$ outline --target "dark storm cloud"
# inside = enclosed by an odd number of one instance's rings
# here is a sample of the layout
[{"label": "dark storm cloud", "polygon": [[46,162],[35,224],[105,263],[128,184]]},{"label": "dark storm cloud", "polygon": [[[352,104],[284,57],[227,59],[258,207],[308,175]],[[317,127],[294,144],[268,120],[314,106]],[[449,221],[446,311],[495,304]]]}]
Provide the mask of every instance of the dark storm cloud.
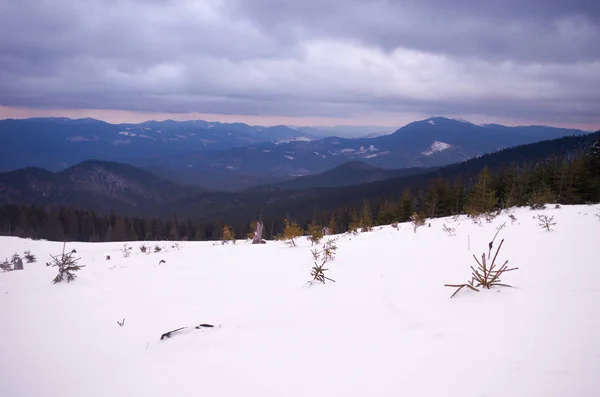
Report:
[{"label": "dark storm cloud", "polygon": [[599,59],[600,55],[600,45],[597,38],[600,34],[600,0],[502,0],[416,0],[400,1],[328,0],[287,1],[259,0],[234,0],[232,11],[242,18],[248,15],[268,31],[276,33],[292,25],[304,28],[306,35],[345,38],[355,40],[390,51],[398,47],[403,47],[455,55],[529,61],[571,62],[581,60]]},{"label": "dark storm cloud", "polygon": [[600,1],[555,1],[430,0],[390,1],[324,0],[150,0],[91,0],[77,3],[69,0],[6,0],[0,3],[0,106],[119,109],[155,112],[192,112],[302,116],[351,116],[382,113],[470,114],[563,121],[600,122],[597,112],[600,93]]}]

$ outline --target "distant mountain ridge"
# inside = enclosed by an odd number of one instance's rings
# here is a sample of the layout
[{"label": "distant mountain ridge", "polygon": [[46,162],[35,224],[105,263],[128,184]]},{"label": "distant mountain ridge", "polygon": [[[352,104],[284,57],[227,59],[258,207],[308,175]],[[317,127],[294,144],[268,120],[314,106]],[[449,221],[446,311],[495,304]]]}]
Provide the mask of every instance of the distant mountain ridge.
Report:
[{"label": "distant mountain ridge", "polygon": [[566,136],[586,134],[580,130],[538,126],[506,127],[496,124],[476,125],[463,120],[434,117],[408,124],[392,133],[368,138],[341,138],[333,136],[319,139],[310,133],[310,128],[293,129],[286,126],[263,127],[237,123],[216,123],[198,120],[180,122],[172,120],[152,121],[136,124],[112,124],[93,119],[39,118],[20,120],[0,120],[0,172],[32,166],[57,171],[89,159],[96,159],[126,163],[143,168],[161,177],[187,184],[194,184],[214,190],[239,190],[324,172],[348,162],[359,161],[384,169],[425,168],[446,165],[505,148]]},{"label": "distant mountain ridge", "polygon": [[129,213],[138,213],[153,206],[163,204],[195,194],[201,193],[202,189],[174,183],[129,165],[112,162],[89,160],[57,173],[34,167],[0,173],[0,203],[20,203],[46,206],[53,205],[64,205],[92,209],[105,212],[112,209]]},{"label": "distant mountain ridge", "polygon": [[267,142],[215,152],[198,151],[175,157],[161,159],[151,166],[152,171],[164,176],[173,175],[181,182],[191,183],[195,180],[200,181],[207,172],[219,176],[221,181],[236,180],[236,184],[243,184],[244,175],[267,175],[275,180],[283,180],[305,175],[317,174],[351,161],[360,161],[384,169],[425,168],[450,164],[502,149],[566,136],[587,134],[581,130],[534,126],[524,127],[480,126],[464,121],[437,117],[411,123],[390,134],[376,137],[355,139],[332,137],[309,141]]},{"label": "distant mountain ridge", "polygon": [[137,124],[113,124],[90,118],[80,119],[58,118],[32,118],[28,119],[10,119],[0,120],[0,172],[26,167],[34,166],[56,171],[89,159],[98,159],[131,163],[140,163],[146,160],[195,151],[213,151],[254,144],[267,140],[291,140],[295,138],[314,139],[311,135],[299,132],[285,126],[261,127],[238,123],[207,122],[202,120],[182,121],[167,120],[163,121],[149,121]]}]

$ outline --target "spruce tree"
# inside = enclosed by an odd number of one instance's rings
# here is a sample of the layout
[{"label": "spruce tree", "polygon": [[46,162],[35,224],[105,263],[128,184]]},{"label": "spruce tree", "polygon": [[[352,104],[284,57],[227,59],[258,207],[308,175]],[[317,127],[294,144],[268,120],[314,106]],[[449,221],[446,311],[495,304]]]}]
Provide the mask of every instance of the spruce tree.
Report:
[{"label": "spruce tree", "polygon": [[478,181],[470,193],[466,210],[468,215],[472,217],[478,217],[483,214],[487,214],[493,211],[497,202],[495,196],[495,192],[492,188],[492,176],[489,171],[487,165],[480,173],[478,177]]}]

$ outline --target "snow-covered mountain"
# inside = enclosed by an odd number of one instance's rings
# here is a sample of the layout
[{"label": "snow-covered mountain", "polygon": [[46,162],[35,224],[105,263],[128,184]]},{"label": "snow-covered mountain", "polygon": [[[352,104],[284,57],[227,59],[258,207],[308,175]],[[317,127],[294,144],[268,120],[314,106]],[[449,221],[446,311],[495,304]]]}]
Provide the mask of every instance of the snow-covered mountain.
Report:
[{"label": "snow-covered mountain", "polygon": [[[180,396],[203,394],[209,396],[395,396],[565,396],[588,397],[600,395],[600,346],[597,342],[600,325],[597,248],[600,225],[594,207],[582,205],[537,211],[514,209],[515,223],[506,212],[490,223],[474,224],[465,217],[434,219],[414,232],[411,224],[400,224],[398,229],[387,226],[356,236],[337,236],[337,252],[325,275],[336,281],[308,286],[312,265],[311,244],[303,237],[294,249],[272,241],[256,246],[240,240],[236,245],[205,242],[146,242],[164,248],[160,253],[140,253],[141,242],[133,242],[130,257],[123,257],[123,243],[67,243],[66,250],[75,249],[83,267],[74,283],[51,284],[57,269],[44,264],[63,250],[63,243],[0,237],[0,259],[28,250],[38,258],[38,263],[25,263],[22,271],[0,273],[0,350],[1,396],[6,397],[59,396],[63,397]],[[506,224],[496,238],[492,255],[504,239],[497,261],[519,269],[503,274],[502,282],[514,286],[462,291],[450,298],[455,289],[443,284],[464,283],[470,278],[475,256],[488,255],[488,245],[502,224]],[[539,228],[536,215],[554,216],[557,224],[550,233]],[[183,327],[188,327],[161,341],[161,334]],[[454,237],[443,231],[443,225],[455,229]],[[194,327],[204,323],[215,327]]]},{"label": "snow-covered mountain", "polygon": [[497,151],[503,148],[584,133],[583,131],[548,127],[505,127],[501,126],[483,127],[465,121],[437,117],[411,123],[397,130],[393,133],[372,138],[349,138],[331,137],[315,140],[296,140],[267,142],[213,152],[201,151],[157,160],[150,170],[164,176],[177,174],[183,182],[193,183],[208,172],[218,174],[225,180],[230,175],[248,174],[263,175],[284,179],[294,176],[320,173],[350,161],[362,161],[377,167],[391,169],[439,166],[458,162],[480,155]]}]

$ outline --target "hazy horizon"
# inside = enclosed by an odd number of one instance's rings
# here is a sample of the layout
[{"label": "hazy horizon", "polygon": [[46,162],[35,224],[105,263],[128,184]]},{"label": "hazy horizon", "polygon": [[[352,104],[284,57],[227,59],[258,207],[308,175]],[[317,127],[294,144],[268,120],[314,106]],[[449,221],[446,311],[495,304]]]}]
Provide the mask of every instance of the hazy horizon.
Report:
[{"label": "hazy horizon", "polygon": [[89,109],[50,110],[38,109],[12,109],[0,106],[0,120],[9,119],[23,119],[39,117],[64,117],[72,119],[92,118],[113,124],[140,123],[148,121],[163,121],[167,120],[184,121],[202,120],[210,122],[220,122],[227,123],[240,122],[257,126],[269,126],[284,125],[292,127],[335,128],[359,128],[390,129],[394,130],[402,127],[412,122],[435,117],[442,117],[465,120],[477,124],[500,124],[508,126],[542,125],[553,127],[578,129],[586,131],[595,131],[600,129],[599,125],[586,125],[566,123],[553,123],[518,121],[497,118],[493,120],[476,116],[470,117],[451,115],[414,115],[412,119],[408,115],[393,118],[398,122],[392,123],[387,119],[371,119],[367,122],[360,123],[361,119],[309,118],[293,118],[245,115],[229,115],[190,113],[153,113]]}]

